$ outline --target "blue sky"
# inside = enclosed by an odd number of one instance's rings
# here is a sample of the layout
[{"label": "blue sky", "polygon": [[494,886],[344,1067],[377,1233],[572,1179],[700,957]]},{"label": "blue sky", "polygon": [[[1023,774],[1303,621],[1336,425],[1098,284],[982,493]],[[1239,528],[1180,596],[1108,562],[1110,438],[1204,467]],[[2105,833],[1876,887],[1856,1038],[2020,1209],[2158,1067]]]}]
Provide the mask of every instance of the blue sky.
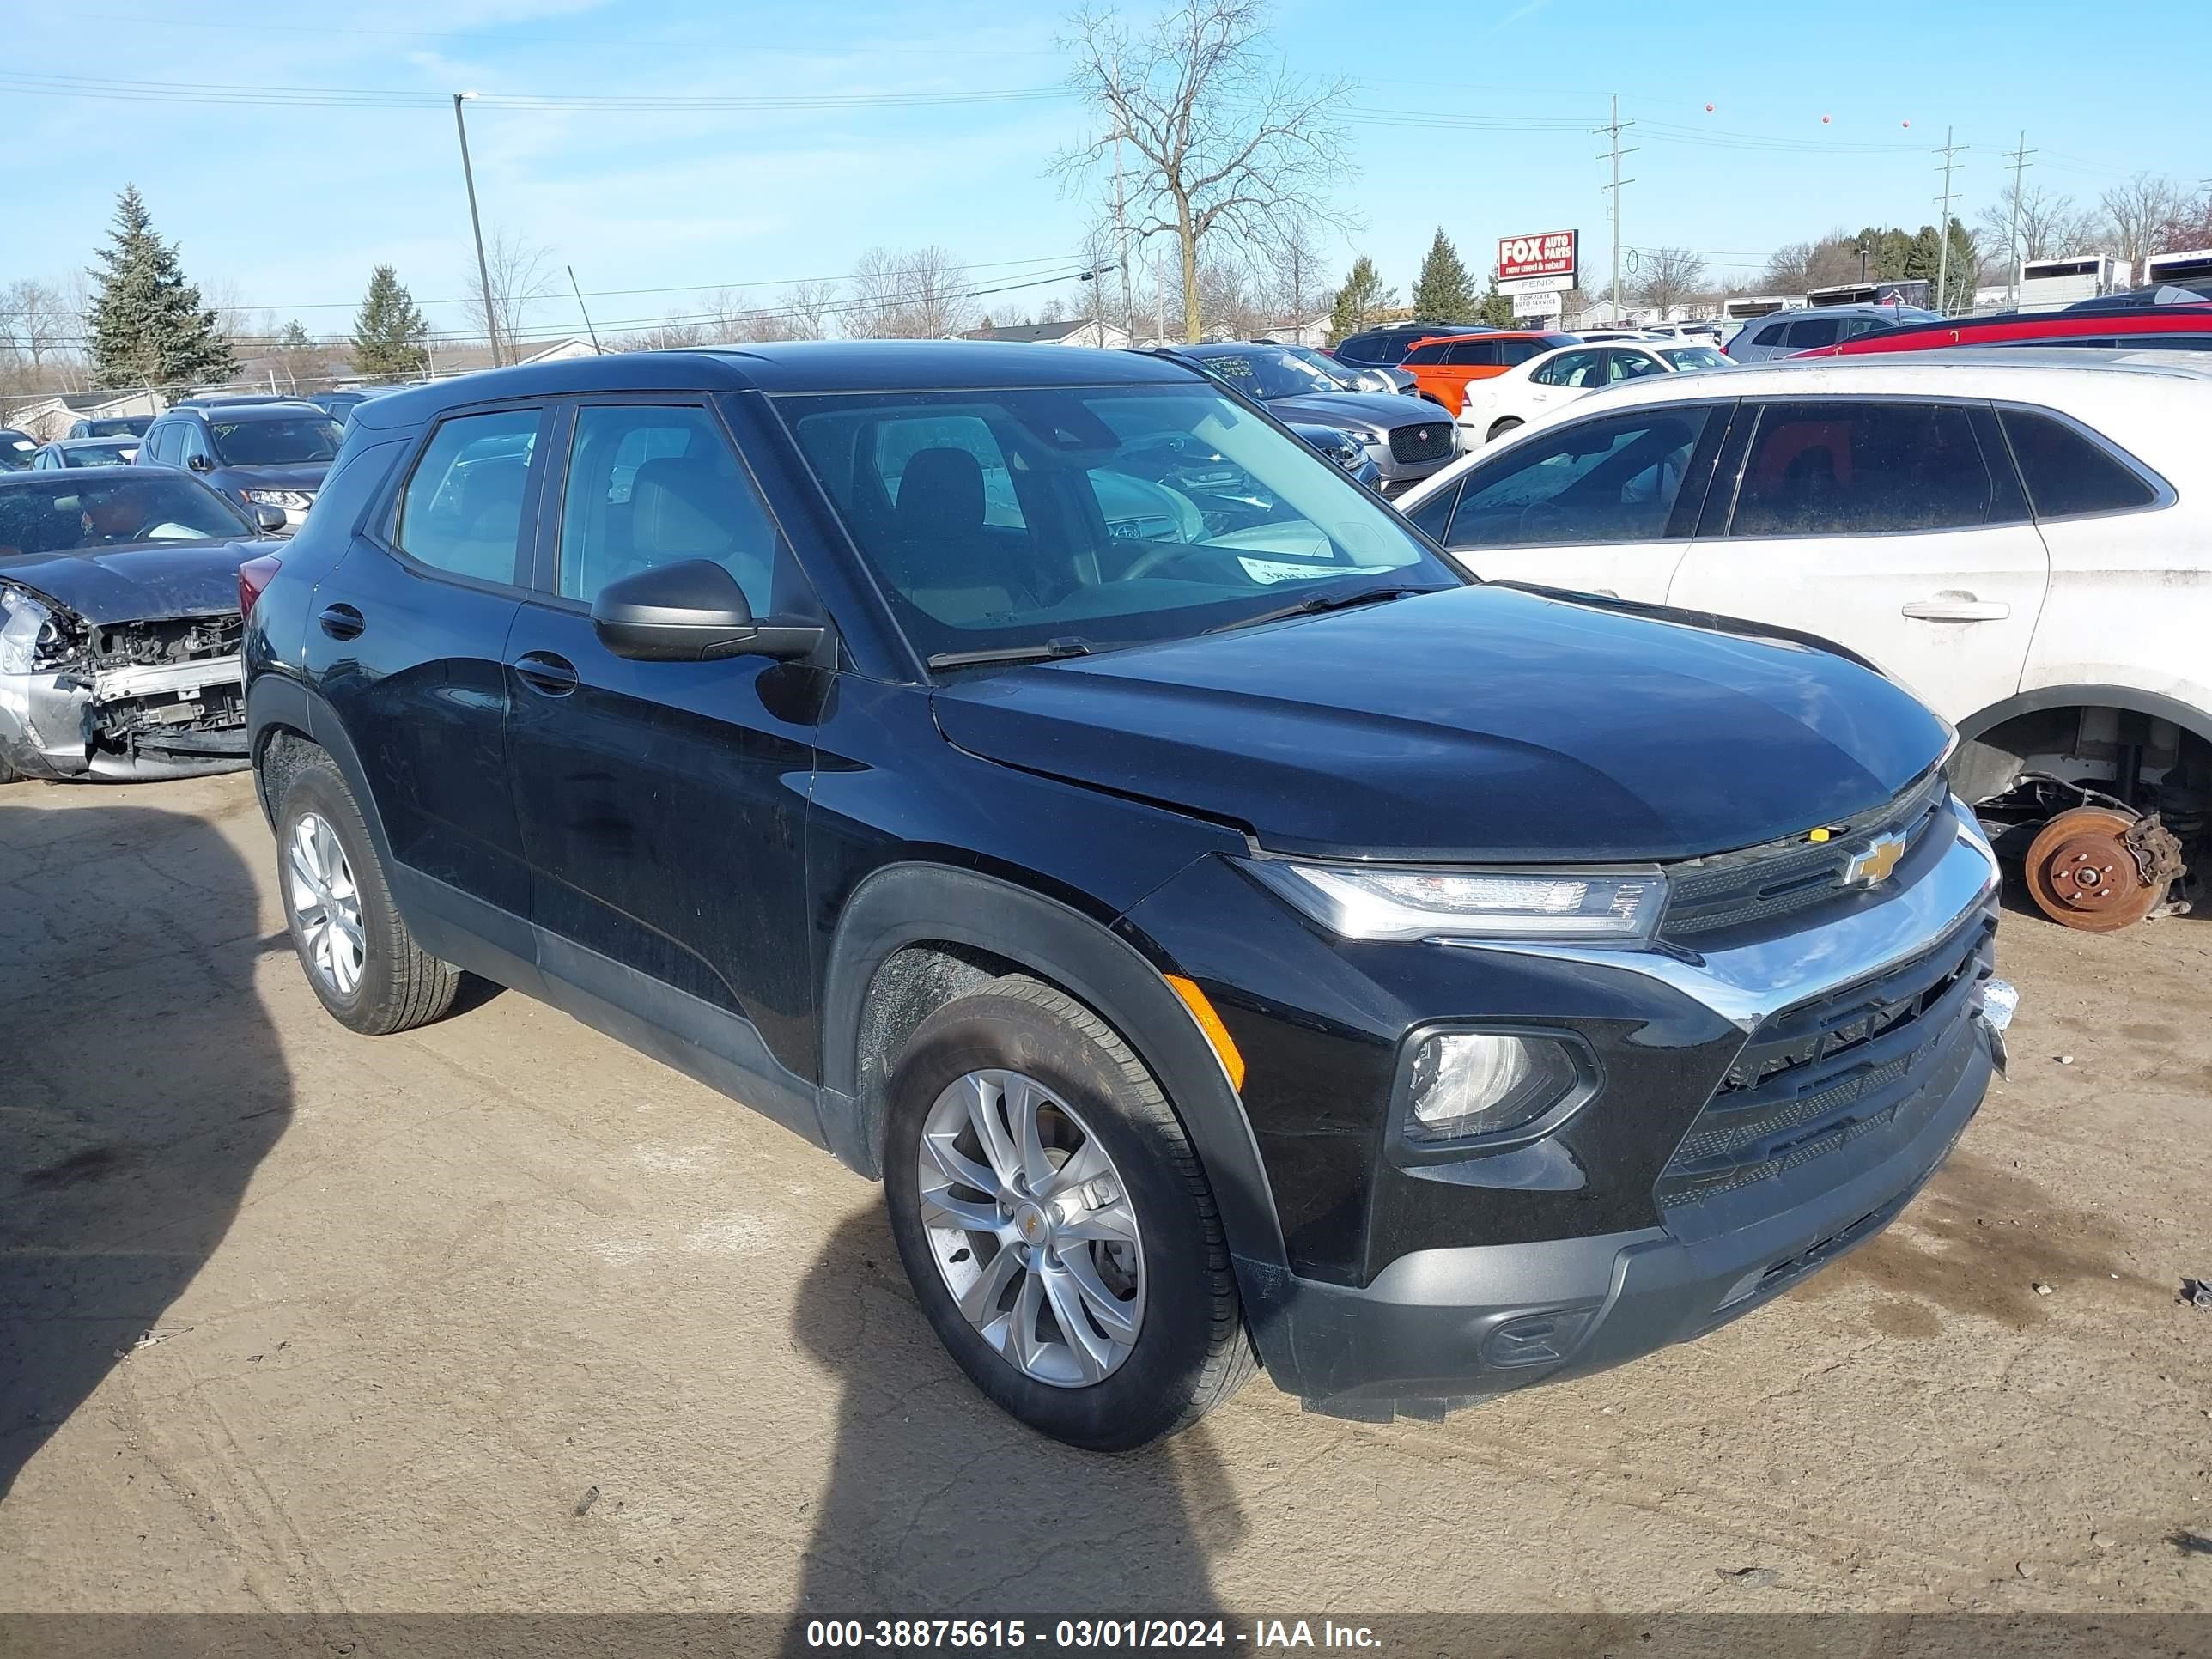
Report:
[{"label": "blue sky", "polygon": [[[871,246],[945,245],[981,281],[1019,283],[1072,268],[1089,210],[1045,173],[1052,152],[1085,132],[1085,113],[1063,94],[1057,5],[845,3],[836,8],[665,0],[387,0],[373,9],[242,0],[195,9],[143,0],[11,1],[0,85],[15,160],[0,187],[0,279],[64,276],[101,241],[117,189],[134,181],[204,288],[325,333],[346,330],[372,263],[392,262],[436,323],[457,325],[470,239],[447,94],[672,98],[1015,94],[988,101],[785,110],[471,106],[471,139],[487,229],[507,226],[574,265],[602,326],[635,325],[696,304],[687,294],[618,291],[753,284],[764,300],[792,279],[841,276]],[[1389,9],[1281,0],[1274,35],[1296,69],[1353,76],[1354,173],[1341,197],[1366,228],[1328,247],[1333,264],[1367,251],[1402,289],[1439,222],[1480,269],[1502,234],[1582,228],[1586,272],[1601,282],[1607,247],[1598,125],[1615,90],[1630,131],[1623,241],[1697,247],[1721,274],[1748,280],[1769,247],[1841,226],[1933,222],[1945,124],[1967,145],[1956,179],[1968,222],[2001,188],[2006,152],[2026,128],[2035,184],[2088,201],[2139,169],[2194,182],[2212,174],[2195,53],[2129,52],[2124,72],[2082,70],[2081,7],[2010,0],[1995,27],[1968,9],[1812,9],[1767,4],[1659,9],[1607,0],[1406,0]],[[129,98],[51,96],[57,76],[138,83]],[[349,102],[284,102],[253,88],[347,88]],[[1074,289],[1022,289],[988,302],[1011,315]],[[538,309],[538,328],[574,325],[573,301]],[[225,101],[178,101],[176,84],[216,88]],[[391,91],[426,95],[421,107],[377,100]]]}]

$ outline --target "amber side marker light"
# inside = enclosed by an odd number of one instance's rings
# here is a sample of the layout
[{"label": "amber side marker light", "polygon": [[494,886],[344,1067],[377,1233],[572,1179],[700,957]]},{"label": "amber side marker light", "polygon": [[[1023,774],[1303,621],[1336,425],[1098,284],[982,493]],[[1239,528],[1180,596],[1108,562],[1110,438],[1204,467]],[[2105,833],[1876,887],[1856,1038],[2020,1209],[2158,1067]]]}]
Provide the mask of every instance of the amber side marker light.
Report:
[{"label": "amber side marker light", "polygon": [[1165,981],[1188,1008],[1220,1060],[1234,1090],[1241,1092],[1246,1073],[1246,1065],[1225,1025],[1200,987],[1190,979],[1169,974]]}]

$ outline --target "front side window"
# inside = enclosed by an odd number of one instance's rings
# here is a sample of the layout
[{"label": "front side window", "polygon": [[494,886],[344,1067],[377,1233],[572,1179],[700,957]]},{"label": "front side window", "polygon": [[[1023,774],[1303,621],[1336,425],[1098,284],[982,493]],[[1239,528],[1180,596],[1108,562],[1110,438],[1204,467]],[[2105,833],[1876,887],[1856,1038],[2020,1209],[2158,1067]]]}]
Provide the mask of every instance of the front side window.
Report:
[{"label": "front side window", "polygon": [[495,583],[514,583],[530,463],[540,423],[538,410],[523,410],[458,416],[441,423],[418,460],[402,495],[394,542],[410,558],[441,571]]},{"label": "front side window", "polygon": [[1431,343],[1408,350],[1402,361],[1406,367],[1412,368],[1440,364],[1445,361],[1446,345],[1441,343]]},{"label": "front side window", "polygon": [[2037,516],[2043,519],[2128,511],[2149,506],[2159,498],[2155,487],[2081,430],[2052,416],[2007,407],[1997,411]]},{"label": "front side window", "polygon": [[1948,404],[1834,400],[1765,406],[1746,459],[1729,534],[1741,538],[1908,532],[1980,526],[1990,520],[1995,487],[1966,408]]},{"label": "front side window", "polygon": [[1495,367],[1501,362],[1498,343],[1486,340],[1452,345],[1445,349],[1444,362],[1451,366],[1468,367]]},{"label": "front side window", "polygon": [[1723,368],[1730,366],[1730,361],[1718,350],[1706,345],[1663,349],[1658,354],[1677,372]]},{"label": "front side window", "polygon": [[244,466],[326,463],[334,459],[343,437],[339,426],[325,416],[210,422],[209,430],[216,458],[225,466]]},{"label": "front side window", "polygon": [[197,423],[188,421],[182,423],[178,449],[178,458],[180,463],[188,465],[195,457],[212,462],[212,455],[206,438]]},{"label": "front side window", "polygon": [[1640,351],[1617,349],[1608,354],[1611,382],[1618,382],[1666,373],[1667,366],[1656,356]]},{"label": "front side window", "polygon": [[560,541],[557,591],[562,597],[590,603],[608,583],[660,565],[702,558],[720,564],[735,576],[756,614],[769,612],[778,533],[716,423],[705,410],[689,406],[586,405],[579,410],[569,459]]},{"label": "front side window", "polygon": [[1470,470],[1446,540],[1455,549],[1559,543],[1611,543],[1659,539],[1666,536],[1691,459],[1713,413],[1707,405],[1692,405],[1649,410],[1582,422],[1517,446],[1492,464]]},{"label": "front side window", "polygon": [[1100,650],[1231,626],[1312,597],[1336,597],[1383,587],[1433,588],[1458,583],[1397,519],[1310,449],[1212,385],[1192,381],[1117,387],[784,396],[778,404],[802,451],[919,653],[926,658],[1046,647]]}]

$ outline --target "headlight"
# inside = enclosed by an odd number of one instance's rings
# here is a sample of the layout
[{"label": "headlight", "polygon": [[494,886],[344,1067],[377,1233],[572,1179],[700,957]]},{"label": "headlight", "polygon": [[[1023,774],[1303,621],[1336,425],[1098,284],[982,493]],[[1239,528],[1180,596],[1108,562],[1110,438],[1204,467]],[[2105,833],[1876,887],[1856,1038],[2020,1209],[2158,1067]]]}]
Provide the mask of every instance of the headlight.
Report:
[{"label": "headlight", "polygon": [[1556,870],[1479,872],[1314,865],[1273,860],[1246,861],[1245,867],[1310,918],[1346,939],[1408,940],[1451,937],[1630,939],[1647,937],[1655,930],[1665,901],[1666,882],[1655,871],[1623,873]]},{"label": "headlight", "polygon": [[1583,1079],[1573,1052],[1565,1042],[1553,1037],[1486,1032],[1451,1032],[1428,1036],[1415,1048],[1407,1080],[1405,1135],[1419,1145],[1504,1133],[1532,1124],[1583,1089]]},{"label": "headlight", "polygon": [[0,588],[0,672],[17,675],[28,674],[36,668],[41,635],[52,618],[48,608],[27,594],[12,588]]},{"label": "headlight", "polygon": [[313,497],[309,493],[289,489],[246,488],[240,493],[251,503],[272,506],[290,510],[304,511],[310,506]]},{"label": "headlight", "polygon": [[1346,429],[1345,435],[1350,441],[1364,447],[1379,446],[1386,441],[1384,434],[1378,431],[1368,428]]}]

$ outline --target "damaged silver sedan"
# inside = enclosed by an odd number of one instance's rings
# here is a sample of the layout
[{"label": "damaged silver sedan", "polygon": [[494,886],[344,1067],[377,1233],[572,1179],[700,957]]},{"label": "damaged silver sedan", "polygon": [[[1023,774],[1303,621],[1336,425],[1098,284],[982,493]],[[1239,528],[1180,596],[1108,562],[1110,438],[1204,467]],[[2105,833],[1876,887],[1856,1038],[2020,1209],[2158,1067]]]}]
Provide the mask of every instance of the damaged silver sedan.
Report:
[{"label": "damaged silver sedan", "polygon": [[41,471],[0,477],[0,783],[15,778],[137,780],[187,776],[236,769],[247,760],[240,662],[238,565],[267,550],[263,527],[194,477],[166,469],[114,468],[89,471]]}]

